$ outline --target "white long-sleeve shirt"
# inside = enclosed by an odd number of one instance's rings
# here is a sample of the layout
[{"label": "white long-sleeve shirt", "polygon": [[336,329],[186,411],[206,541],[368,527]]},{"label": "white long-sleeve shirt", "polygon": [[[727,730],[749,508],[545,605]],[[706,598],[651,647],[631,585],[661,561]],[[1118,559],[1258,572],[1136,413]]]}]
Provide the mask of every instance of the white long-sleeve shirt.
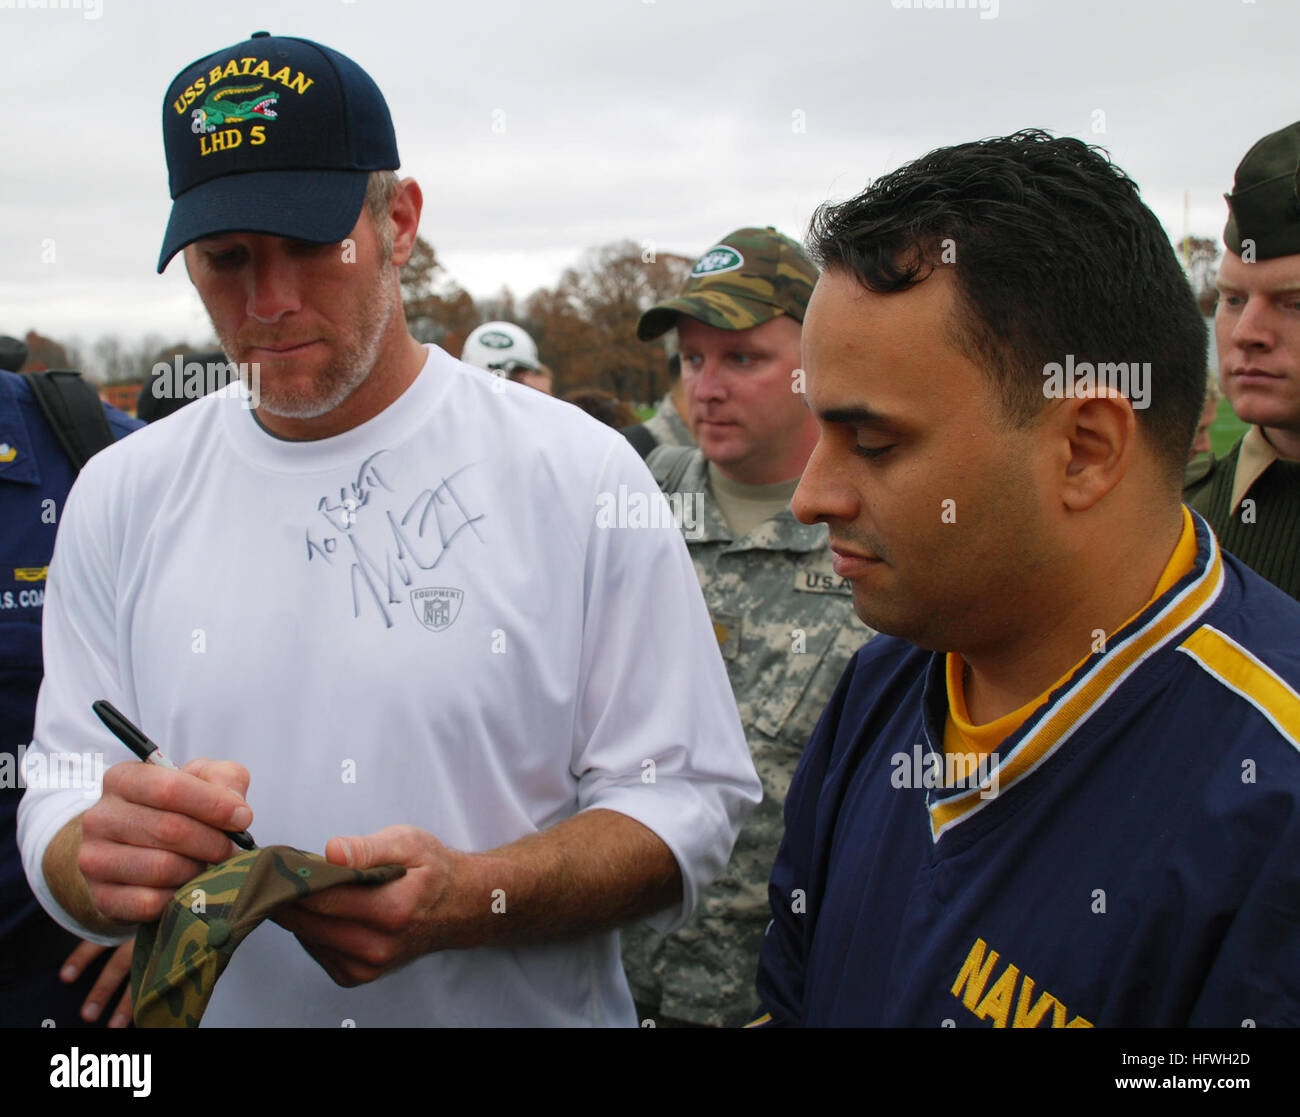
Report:
[{"label": "white long-sleeve shirt", "polygon": [[[66,503],[49,575],[44,624],[45,671],[32,752],[104,754],[104,767],[132,758],[90,710],[105,697],[145,730],[177,765],[203,755],[247,766],[255,839],[321,852],[331,835],[367,834],[400,822],[426,829],[452,848],[480,852],[544,829],[584,809],[605,808],[636,818],[664,840],[682,869],[684,901],[649,920],[664,931],[679,927],[728,858],[740,824],[760,794],[720,655],[685,546],[671,520],[615,514],[659,490],[626,439],[573,407],[472,368],[431,346],[421,375],[384,413],[336,437],[310,442],[279,441],[259,427],[236,388],[205,398],[95,456]],[[543,946],[440,952],[355,990],[339,988],[288,933],[268,922],[240,946],[211,999],[205,1025],[602,1025],[635,1023],[614,931]],[[89,803],[82,787],[29,787],[20,808],[19,839],[28,879],[50,915],[74,932],[100,942],[56,903],[39,868],[48,842]]]}]

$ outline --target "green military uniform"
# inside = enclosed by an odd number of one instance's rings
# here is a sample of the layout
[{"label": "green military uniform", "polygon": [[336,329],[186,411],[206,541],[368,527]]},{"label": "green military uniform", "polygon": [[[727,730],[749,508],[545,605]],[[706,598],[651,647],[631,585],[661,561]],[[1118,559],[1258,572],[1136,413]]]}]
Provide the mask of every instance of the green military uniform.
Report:
[{"label": "green military uniform", "polygon": [[[1222,460],[1192,463],[1185,477],[1185,501],[1207,519],[1223,547],[1294,598],[1300,599],[1300,462],[1280,457],[1262,428],[1254,426]],[[1248,152],[1236,170],[1233,192],[1225,196],[1231,212],[1223,234],[1227,249],[1247,262],[1290,257],[1300,262],[1300,125],[1299,121],[1262,138]],[[1300,354],[1289,353],[1289,364],[1294,367]],[[1290,418],[1300,425],[1300,414]]]},{"label": "green military uniform", "polygon": [[783,806],[789,783],[807,740],[853,652],[873,634],[854,614],[851,585],[833,572],[825,525],[800,525],[787,507],[739,539],[734,539],[711,491],[707,463],[699,450],[657,448],[648,461],[665,491],[702,495],[696,529],[687,532],[688,545],[714,625],[751,752],[763,785],[764,799],[743,826],[726,871],[703,896],[688,925],[666,938],[642,924],[623,930],[623,958],[635,999],[674,1019],[717,1026],[740,1026],[751,1018],[756,1001],[754,983],[762,937],[770,916],[767,885],[783,831]]},{"label": "green military uniform", "polygon": [[1200,460],[1189,466],[1185,479],[1184,501],[1211,524],[1223,548],[1234,554],[1255,571],[1294,598],[1300,601],[1300,462],[1282,459],[1259,447],[1268,445],[1260,428],[1255,427],[1233,446],[1225,458]]}]

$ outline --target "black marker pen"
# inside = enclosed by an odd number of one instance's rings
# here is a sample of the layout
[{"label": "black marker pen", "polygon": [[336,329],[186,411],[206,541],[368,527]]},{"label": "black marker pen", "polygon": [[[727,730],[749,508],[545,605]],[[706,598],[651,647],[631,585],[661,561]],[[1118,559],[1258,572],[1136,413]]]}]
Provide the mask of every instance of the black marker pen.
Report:
[{"label": "black marker pen", "polygon": [[[106,700],[98,700],[92,703],[92,709],[113,734],[142,761],[173,770],[179,770],[142,731]],[[247,850],[257,849],[256,843],[247,831],[225,832],[238,847]]]}]

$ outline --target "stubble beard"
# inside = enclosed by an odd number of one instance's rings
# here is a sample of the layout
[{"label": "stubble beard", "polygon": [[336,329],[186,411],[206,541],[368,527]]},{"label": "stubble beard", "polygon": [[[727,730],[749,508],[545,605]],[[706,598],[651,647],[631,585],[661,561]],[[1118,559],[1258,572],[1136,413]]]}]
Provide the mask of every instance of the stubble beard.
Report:
[{"label": "stubble beard", "polygon": [[[366,380],[373,370],[378,353],[398,302],[397,283],[391,282],[386,263],[381,263],[378,275],[368,291],[355,319],[355,342],[338,352],[305,389],[277,382],[272,378],[260,378],[258,409],[280,418],[300,420],[317,418],[334,410],[350,397]],[[223,350],[231,362],[242,363],[235,355],[240,350],[236,339],[219,331],[214,320],[213,324]]]}]

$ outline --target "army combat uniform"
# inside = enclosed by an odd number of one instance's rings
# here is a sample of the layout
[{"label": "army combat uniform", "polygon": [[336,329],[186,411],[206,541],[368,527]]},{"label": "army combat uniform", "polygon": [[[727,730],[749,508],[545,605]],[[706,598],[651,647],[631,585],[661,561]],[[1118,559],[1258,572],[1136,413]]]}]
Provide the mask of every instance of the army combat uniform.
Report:
[{"label": "army combat uniform", "polygon": [[653,435],[657,445],[684,446],[693,446],[694,442],[685,421],[678,411],[669,392],[660,400],[655,415],[642,425]]},{"label": "army combat uniform", "polygon": [[624,963],[636,1000],[673,1019],[715,1026],[740,1026],[752,1017],[758,954],[769,915],[767,885],[783,830],[782,810],[789,784],[804,747],[852,654],[874,633],[854,615],[851,584],[833,572],[825,525],[801,525],[787,507],[739,539],[734,539],[717,506],[708,482],[708,464],[698,449],[655,450],[649,463],[663,485],[663,463],[687,454],[686,469],[668,492],[699,494],[698,529],[687,533],[688,545],[724,659],[750,750],[763,786],[763,800],[744,825],[724,874],[704,893],[694,917],[678,932],[663,937],[642,924],[622,930]]},{"label": "army combat uniform", "polygon": [[[768,919],[767,886],[783,830],[783,805],[793,773],[812,731],[852,654],[873,634],[854,614],[851,584],[834,573],[825,525],[800,525],[788,506],[795,485],[743,486],[725,474],[695,447],[657,446],[646,460],[662,490],[677,502],[687,543],[712,620],[753,760],[763,785],[763,800],[742,829],[724,875],[704,893],[693,919],[667,938],[641,925],[623,930],[623,959],[635,999],[659,1023],[738,1027],[752,1018],[759,951]],[[741,332],[785,315],[801,323],[819,273],[798,244],[770,227],[733,231],[698,260],[679,295],[646,310],[638,324],[638,338],[649,341],[674,328],[682,314],[715,329]]]}]

